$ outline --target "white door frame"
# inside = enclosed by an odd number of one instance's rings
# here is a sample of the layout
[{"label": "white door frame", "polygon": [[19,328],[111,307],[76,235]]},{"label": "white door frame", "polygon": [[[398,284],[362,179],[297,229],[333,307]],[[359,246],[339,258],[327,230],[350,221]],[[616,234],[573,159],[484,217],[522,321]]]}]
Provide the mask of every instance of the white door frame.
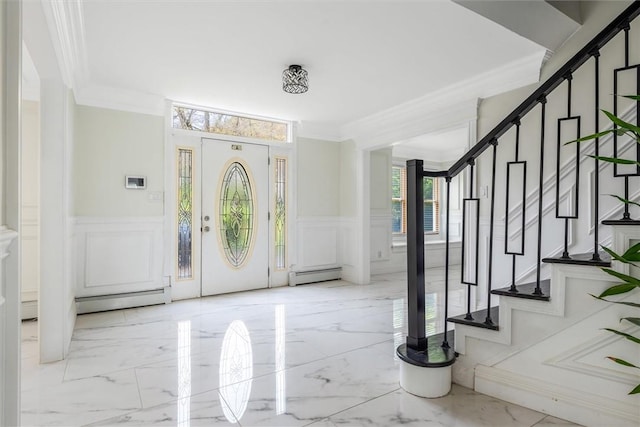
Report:
[{"label": "white door frame", "polygon": [[[173,101],[166,102],[165,152],[165,187],[164,208],[165,212],[164,235],[164,276],[171,277],[172,300],[200,297],[200,267],[199,263],[201,252],[199,233],[201,225],[200,193],[201,173],[201,139],[221,139],[227,141],[265,145],[269,146],[271,161],[269,177],[271,187],[275,178],[273,173],[275,157],[287,158],[287,255],[286,270],[275,270],[273,254],[270,258],[269,265],[271,270],[270,287],[284,286],[288,284],[288,275],[290,266],[296,264],[296,231],[295,222],[297,217],[296,206],[296,144],[264,141],[247,138],[221,135],[171,128]],[[176,281],[177,259],[176,223],[177,207],[177,175],[176,154],[179,147],[193,149],[195,170],[193,174],[194,184],[193,191],[194,195],[193,234],[193,251],[192,260],[198,259],[193,264],[194,276],[191,281]],[[270,242],[274,241],[273,221],[270,223]],[[274,198],[270,196],[269,211],[274,212]],[[271,255],[275,251],[270,250]]]}]

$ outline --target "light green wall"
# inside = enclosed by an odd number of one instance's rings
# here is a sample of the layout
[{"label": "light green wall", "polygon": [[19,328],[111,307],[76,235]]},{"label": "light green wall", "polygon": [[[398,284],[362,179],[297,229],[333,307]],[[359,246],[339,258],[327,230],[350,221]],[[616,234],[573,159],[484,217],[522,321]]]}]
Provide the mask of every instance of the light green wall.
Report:
[{"label": "light green wall", "polygon": [[[163,161],[164,143],[164,121],[163,117],[76,105],[74,119],[73,183],[74,208],[73,215],[80,216],[163,216],[163,205],[160,201],[149,201],[149,193],[153,191],[162,192],[164,187]],[[124,189],[125,175],[143,175],[147,177],[147,190]]]},{"label": "light green wall", "polygon": [[340,143],[306,138],[298,138],[297,143],[297,205],[298,215],[302,217],[317,216],[338,216],[340,212]]},{"label": "light green wall", "polygon": [[356,152],[355,143],[350,140],[341,143],[340,148],[340,200],[340,214],[345,217],[354,217],[357,213],[357,207],[356,203],[359,191],[363,191],[357,188],[356,165]]}]

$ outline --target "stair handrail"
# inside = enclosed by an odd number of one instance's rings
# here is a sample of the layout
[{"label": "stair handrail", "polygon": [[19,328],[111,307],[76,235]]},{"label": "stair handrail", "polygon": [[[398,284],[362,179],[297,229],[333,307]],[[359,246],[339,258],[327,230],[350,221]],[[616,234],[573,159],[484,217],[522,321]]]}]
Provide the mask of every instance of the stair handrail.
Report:
[{"label": "stair handrail", "polygon": [[498,139],[504,134],[567,78],[590,58],[598,54],[600,49],[621,31],[628,27],[632,21],[640,14],[640,1],[636,0],[598,34],[540,86],[504,119],[481,139],[466,153],[448,169],[446,176],[452,178],[456,176],[466,168],[470,162],[478,158],[485,150],[491,146],[493,141]]}]

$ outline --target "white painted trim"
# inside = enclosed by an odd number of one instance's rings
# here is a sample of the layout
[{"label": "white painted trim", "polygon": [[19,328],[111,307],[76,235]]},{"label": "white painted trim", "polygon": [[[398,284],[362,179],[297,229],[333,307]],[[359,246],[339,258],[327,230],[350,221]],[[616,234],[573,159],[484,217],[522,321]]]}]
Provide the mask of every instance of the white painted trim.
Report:
[{"label": "white painted trim", "polygon": [[124,223],[135,224],[162,224],[164,221],[164,216],[127,217],[93,217],[77,216],[70,219],[72,224],[76,226],[107,225],[116,225]]},{"label": "white painted trim", "polygon": [[497,368],[481,365],[477,365],[475,369],[475,390],[481,393],[572,421],[585,425],[605,425],[621,427],[626,426],[637,426],[638,416],[638,410],[637,405],[626,403],[622,401],[592,394],[587,390],[575,390],[571,388],[550,383],[541,379],[532,378]]},{"label": "white painted trim", "polygon": [[158,116],[164,116],[164,99],[161,95],[126,89],[100,86],[93,84],[76,87],[73,91],[78,104],[83,105],[151,115]]},{"label": "white painted trim", "polygon": [[43,1],[42,5],[48,24],[52,42],[65,85],[75,90],[85,85],[89,80],[89,76],[84,27],[83,1],[57,2]]},{"label": "white painted trim", "polygon": [[75,320],[74,288],[75,284],[72,272],[71,233],[72,227],[69,216],[72,200],[71,187],[71,165],[73,118],[73,103],[69,96],[69,88],[58,79],[42,79],[41,84],[41,104],[40,199],[40,262],[41,274],[39,294],[40,298],[38,330],[41,363],[63,360],[68,352]]},{"label": "white painted trim", "polygon": [[515,61],[500,68],[479,75],[455,85],[446,87],[413,100],[347,124],[341,127],[342,140],[353,139],[360,147],[375,148],[397,141],[450,127],[476,119],[477,113],[478,99],[488,97],[530,84],[538,82],[544,52],[539,52],[521,60]]},{"label": "white painted trim", "polygon": [[[610,247],[616,254],[623,254],[631,245],[631,241],[640,241],[640,227],[627,225],[618,225],[612,226],[613,230],[612,243],[609,245],[603,245]],[[629,274],[629,265],[615,260],[612,265],[614,269],[625,274]]]},{"label": "white painted trim", "polygon": [[336,142],[340,142],[344,140],[338,129],[332,127],[311,122],[300,122],[296,124],[297,132],[298,136],[311,139],[316,139]]},{"label": "white painted trim", "polygon": [[3,187],[0,191],[0,276],[0,295],[4,300],[0,308],[0,426],[20,425],[21,332],[20,305],[21,243],[20,239],[21,227],[21,157],[22,45],[22,1],[11,1],[0,4],[0,88],[2,103],[0,110],[0,163],[0,172],[2,176],[0,183]]},{"label": "white painted trim", "polygon": [[343,263],[341,244],[341,238],[343,225],[343,218],[336,216],[328,217],[305,217],[299,218],[295,221],[297,233],[297,263],[290,266],[292,271],[305,271],[337,267],[341,267]]},{"label": "white painted trim", "polygon": [[[72,219],[74,240],[76,297],[84,297],[146,291],[163,287],[162,267],[163,255],[163,235],[164,215],[153,217],[76,217]],[[114,268],[104,270],[100,265],[109,265],[114,264]],[[142,249],[127,254],[134,247]]]},{"label": "white painted trim", "polygon": [[[456,351],[461,354],[466,354],[466,348],[467,338],[473,338],[508,345],[512,344],[512,311],[516,310],[552,316],[561,317],[565,316],[565,299],[567,278],[575,278],[589,280],[600,280],[604,282],[611,281],[611,278],[597,267],[559,264],[550,264],[551,272],[550,302],[518,298],[504,297],[499,296],[499,321],[500,327],[498,331],[456,324],[455,345]],[[513,349],[507,354],[500,352],[486,364],[492,365],[501,361],[510,355],[523,349]]]},{"label": "white painted trim", "polygon": [[160,304],[167,304],[171,303],[171,290],[169,286],[161,288],[138,292],[133,292],[122,294],[118,294],[76,298],[76,309],[78,314],[90,313],[95,312]]}]

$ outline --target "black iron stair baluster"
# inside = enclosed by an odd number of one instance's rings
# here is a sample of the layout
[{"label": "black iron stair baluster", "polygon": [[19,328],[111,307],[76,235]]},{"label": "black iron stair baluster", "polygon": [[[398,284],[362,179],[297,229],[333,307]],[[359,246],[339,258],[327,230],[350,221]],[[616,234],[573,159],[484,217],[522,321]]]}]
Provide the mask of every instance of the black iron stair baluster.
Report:
[{"label": "black iron stair baluster", "polygon": [[445,290],[444,313],[444,330],[442,346],[444,348],[450,348],[447,337],[448,310],[449,292],[449,259],[450,241],[449,237],[450,231],[450,187],[451,177],[445,177],[446,183],[446,211],[445,244]]},{"label": "black iron stair baluster", "polygon": [[[525,241],[525,224],[526,202],[526,171],[527,161],[519,161],[520,131],[520,119],[513,123],[516,127],[515,148],[515,158],[513,162],[507,162],[506,192],[505,209],[505,254],[512,255],[512,265],[511,284],[509,291],[515,293],[519,292],[516,286],[516,256],[520,256],[524,255]],[[521,211],[521,229],[520,250],[510,250],[509,243],[509,226],[511,219],[509,214],[512,176],[511,178],[511,170],[520,167],[522,170],[522,188]]]},{"label": "black iron stair baluster", "polygon": [[493,249],[494,227],[495,205],[495,194],[496,166],[497,148],[498,142],[496,138],[492,142],[493,147],[492,158],[492,182],[491,199],[490,220],[489,241],[488,264],[487,289],[487,312],[485,322],[488,325],[493,325],[493,322],[491,314],[491,298],[493,266]]},{"label": "black iron stair baluster", "polygon": [[540,147],[539,183],[538,196],[538,231],[537,254],[536,277],[536,286],[533,292],[534,295],[542,295],[542,291],[540,286],[541,276],[542,244],[542,226],[544,182],[544,159],[545,137],[545,126],[546,104],[547,100],[545,95],[539,101],[541,108],[541,124]]},{"label": "black iron stair baluster", "polygon": [[[467,312],[465,316],[465,320],[474,320],[471,310],[471,286],[477,286],[478,282],[478,270],[479,264],[478,260],[479,254],[479,222],[480,206],[479,208],[480,198],[474,198],[475,159],[469,160],[470,171],[469,175],[470,179],[469,192],[470,197],[463,199],[462,230],[461,255],[461,283],[467,285]],[[467,230],[473,224],[475,228],[474,238],[475,242],[473,256],[474,265],[473,269],[474,273],[473,280],[467,277],[466,258],[468,247],[469,236],[467,236]],[[468,217],[471,206],[475,206],[475,216],[474,221],[470,221],[470,216]]]}]

